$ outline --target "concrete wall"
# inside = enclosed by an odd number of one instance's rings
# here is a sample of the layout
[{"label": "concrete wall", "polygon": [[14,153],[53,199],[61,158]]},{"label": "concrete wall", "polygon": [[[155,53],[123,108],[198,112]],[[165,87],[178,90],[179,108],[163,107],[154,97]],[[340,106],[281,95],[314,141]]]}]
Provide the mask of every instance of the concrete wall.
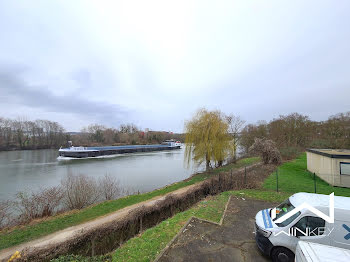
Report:
[{"label": "concrete wall", "polygon": [[[345,187],[349,187],[350,189],[350,175],[339,175],[339,178],[341,178],[337,181],[340,181],[336,184],[334,185]],[[340,162],[343,162],[350,163],[350,159],[334,159],[335,165],[336,165],[338,174],[340,174]]]},{"label": "concrete wall", "polygon": [[328,183],[332,185],[334,185],[334,176],[332,170],[332,159],[324,156],[309,152],[307,152],[307,168],[310,172],[315,173],[322,179],[326,181]]},{"label": "concrete wall", "polygon": [[322,179],[331,185],[343,187],[350,187],[350,175],[340,175],[340,162],[345,162],[349,163],[350,159],[331,158],[326,156],[324,156],[310,152],[307,152],[307,168],[310,172],[314,173]]}]

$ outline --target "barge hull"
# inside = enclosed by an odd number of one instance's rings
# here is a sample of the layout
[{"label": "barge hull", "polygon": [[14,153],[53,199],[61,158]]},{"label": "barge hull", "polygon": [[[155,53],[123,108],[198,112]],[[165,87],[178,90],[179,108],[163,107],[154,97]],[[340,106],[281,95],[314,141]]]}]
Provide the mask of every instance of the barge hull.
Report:
[{"label": "barge hull", "polygon": [[124,146],[102,147],[86,147],[83,149],[74,149],[68,148],[59,150],[59,154],[60,158],[68,157],[69,158],[86,158],[101,157],[105,156],[123,154],[130,153],[147,152],[160,151],[169,150],[180,149],[180,146],[173,147],[175,146],[156,145],[146,145],[144,146]]}]

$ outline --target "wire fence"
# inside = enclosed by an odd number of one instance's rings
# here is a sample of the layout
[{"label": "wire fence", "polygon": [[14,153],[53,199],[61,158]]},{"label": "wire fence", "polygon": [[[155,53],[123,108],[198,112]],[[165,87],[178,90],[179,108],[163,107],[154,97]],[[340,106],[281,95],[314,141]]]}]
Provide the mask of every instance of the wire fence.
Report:
[{"label": "wire fence", "polygon": [[283,169],[277,168],[272,174],[266,181],[264,188],[277,191],[275,192],[303,192],[314,193],[329,194],[336,191],[342,194],[348,191],[350,195],[350,189],[340,188],[335,187],[329,184],[314,173],[308,172],[306,169],[301,172],[296,171],[295,174],[292,173]]}]

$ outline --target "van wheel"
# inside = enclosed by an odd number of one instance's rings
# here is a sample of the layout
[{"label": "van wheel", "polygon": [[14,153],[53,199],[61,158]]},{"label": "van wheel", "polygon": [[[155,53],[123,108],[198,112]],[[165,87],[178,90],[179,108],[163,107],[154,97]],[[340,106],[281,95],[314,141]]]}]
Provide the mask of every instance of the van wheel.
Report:
[{"label": "van wheel", "polygon": [[276,262],[293,262],[295,256],[293,252],[286,248],[280,247],[276,247],[278,248],[273,249],[271,255],[273,261]]}]

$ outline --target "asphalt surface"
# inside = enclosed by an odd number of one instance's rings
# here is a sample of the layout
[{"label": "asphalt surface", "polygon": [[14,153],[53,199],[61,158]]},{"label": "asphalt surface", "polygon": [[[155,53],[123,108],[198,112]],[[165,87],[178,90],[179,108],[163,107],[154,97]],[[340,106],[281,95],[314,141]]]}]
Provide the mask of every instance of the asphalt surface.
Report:
[{"label": "asphalt surface", "polygon": [[276,205],[270,202],[266,202],[262,201],[245,199],[242,197],[231,197],[222,225],[212,223],[195,218],[194,217],[178,237],[157,261],[166,262],[193,261],[242,261],[246,262],[251,261],[270,261],[270,259],[262,255],[258,249],[255,242],[254,228],[255,216],[258,211]]}]

